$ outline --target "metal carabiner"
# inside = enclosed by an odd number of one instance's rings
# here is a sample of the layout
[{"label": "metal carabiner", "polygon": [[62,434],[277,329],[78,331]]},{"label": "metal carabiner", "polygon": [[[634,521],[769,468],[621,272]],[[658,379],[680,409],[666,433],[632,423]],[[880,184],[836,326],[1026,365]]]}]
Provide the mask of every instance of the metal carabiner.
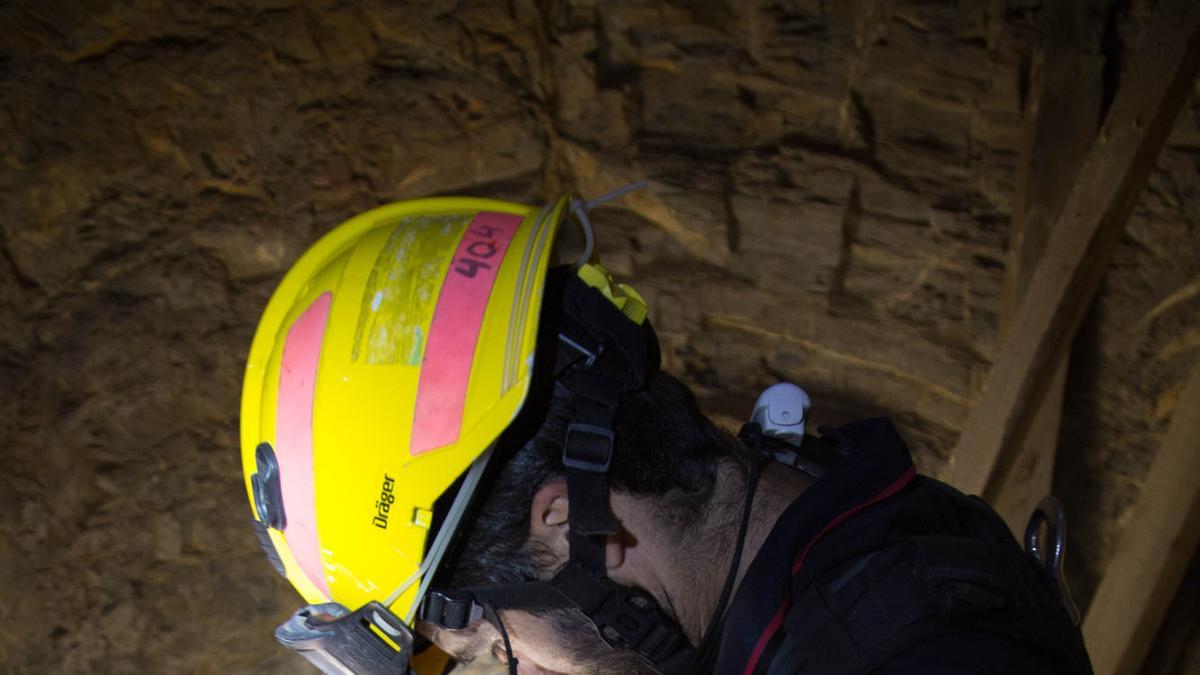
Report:
[{"label": "metal carabiner", "polygon": [[1052,495],[1047,495],[1036,506],[1031,516],[1025,532],[1024,541],[1026,551],[1035,559],[1058,597],[1059,602],[1077,627],[1080,622],[1080,613],[1071,596],[1063,571],[1066,547],[1066,521],[1065,512],[1060,501]]}]

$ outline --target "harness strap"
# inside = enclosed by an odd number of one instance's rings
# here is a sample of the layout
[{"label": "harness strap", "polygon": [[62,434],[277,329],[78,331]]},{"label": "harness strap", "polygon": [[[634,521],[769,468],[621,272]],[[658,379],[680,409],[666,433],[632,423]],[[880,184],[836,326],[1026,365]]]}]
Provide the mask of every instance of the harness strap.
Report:
[{"label": "harness strap", "polygon": [[614,436],[613,428],[621,395],[644,385],[657,365],[657,353],[650,347],[656,343],[648,324],[638,325],[630,320],[600,291],[573,277],[565,286],[556,368],[559,381],[571,394],[571,417],[563,444],[562,458],[571,504],[569,515],[570,560],[601,576],[606,572],[605,539],[618,532],[619,527],[608,506],[608,472],[612,463]]}]

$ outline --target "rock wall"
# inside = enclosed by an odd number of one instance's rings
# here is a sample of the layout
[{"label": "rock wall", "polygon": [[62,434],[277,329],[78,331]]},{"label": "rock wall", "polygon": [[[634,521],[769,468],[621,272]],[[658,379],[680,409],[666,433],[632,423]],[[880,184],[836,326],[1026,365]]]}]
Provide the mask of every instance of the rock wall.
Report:
[{"label": "rock wall", "polygon": [[[1040,4],[1035,0],[798,2],[432,2],[51,0],[8,2],[0,13],[0,458],[0,670],[19,672],[295,672],[299,663],[276,647],[269,632],[299,601],[271,570],[251,536],[237,452],[237,411],[242,362],[257,318],[280,275],[308,244],[342,220],[379,202],[457,192],[541,203],[567,189],[594,196],[645,176],[651,187],[597,213],[602,258],[649,297],[669,368],[693,384],[709,410],[730,420],[743,418],[761,386],[789,378],[811,389],[819,422],[882,413],[897,419],[927,472],[940,470],[998,350],[997,326],[1021,123],[1021,102]],[[1072,570],[1079,599],[1089,599],[1200,347],[1199,102],[1182,115],[1089,314],[1072,355],[1056,490],[1066,496],[1074,523]],[[1146,8],[1125,2],[1112,12],[1114,64],[1131,49]],[[1196,626],[1196,611],[1179,611],[1173,622]]]}]

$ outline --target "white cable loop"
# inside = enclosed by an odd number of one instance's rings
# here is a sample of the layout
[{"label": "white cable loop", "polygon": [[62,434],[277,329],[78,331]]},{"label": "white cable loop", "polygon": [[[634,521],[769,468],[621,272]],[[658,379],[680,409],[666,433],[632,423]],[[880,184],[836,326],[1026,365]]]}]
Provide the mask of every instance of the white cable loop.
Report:
[{"label": "white cable loop", "polygon": [[585,244],[584,251],[575,263],[576,268],[585,264],[590,260],[594,251],[595,243],[594,227],[587,216],[587,212],[610,201],[617,199],[631,192],[648,187],[648,179],[643,179],[619,188],[602,196],[590,200],[572,199],[570,206],[571,212],[575,215],[583,230],[585,238]]}]

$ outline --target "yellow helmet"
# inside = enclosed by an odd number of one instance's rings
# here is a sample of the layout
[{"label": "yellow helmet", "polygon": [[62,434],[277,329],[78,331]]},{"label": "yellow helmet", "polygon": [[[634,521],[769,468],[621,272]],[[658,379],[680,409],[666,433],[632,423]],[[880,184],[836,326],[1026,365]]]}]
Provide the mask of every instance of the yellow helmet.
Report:
[{"label": "yellow helmet", "polygon": [[[409,659],[414,615],[481,476],[493,443],[519,412],[529,390],[543,290],[558,228],[569,209],[581,215],[582,202],[565,197],[542,208],[476,198],[430,198],[390,204],[356,216],[328,233],[296,262],[270,300],[256,332],[246,366],[241,413],[242,468],[260,540],[276,567],[311,605],[278,629],[276,636],[330,672],[372,670],[354,661],[355,646],[339,657],[313,646],[333,624],[349,631],[366,629],[385,646],[378,662]],[[585,267],[579,276],[640,322],[645,315],[645,305],[628,286],[611,287],[601,268]],[[439,503],[440,526],[433,532],[435,503],[461,478],[461,485],[448,507]],[[360,608],[348,622],[348,608]]]}]

